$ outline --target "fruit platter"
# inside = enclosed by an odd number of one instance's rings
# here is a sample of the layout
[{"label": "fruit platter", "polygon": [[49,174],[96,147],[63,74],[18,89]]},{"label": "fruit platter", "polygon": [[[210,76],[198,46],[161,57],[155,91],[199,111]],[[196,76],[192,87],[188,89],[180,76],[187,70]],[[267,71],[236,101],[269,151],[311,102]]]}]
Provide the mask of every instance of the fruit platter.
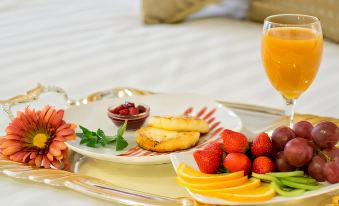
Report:
[{"label": "fruit platter", "polygon": [[[57,178],[58,186],[63,186],[89,195],[118,203],[133,205],[143,204],[150,205],[181,205],[201,203],[215,205],[281,205],[287,202],[298,204],[301,199],[304,205],[315,205],[336,194],[339,189],[339,150],[337,146],[339,136],[338,119],[297,114],[294,127],[287,127],[287,119],[280,110],[250,105],[217,101],[196,94],[158,94],[134,89],[120,88],[93,94],[64,110],[54,110],[49,107],[43,108],[42,113],[59,119],[63,116],[65,122],[72,122],[65,125],[64,135],[56,138],[67,140],[65,144],[70,150],[68,172],[58,169],[55,161],[45,164],[51,156],[47,153],[46,160],[31,168],[33,173],[25,166],[5,160],[19,156],[10,156],[13,148],[11,140],[1,146],[6,158],[0,160],[0,170],[9,176],[37,181],[53,185],[52,177]],[[32,138],[32,145],[44,149],[45,136],[39,133]],[[54,144],[49,146],[51,154],[59,158],[58,148],[65,155],[63,143]],[[26,109],[21,115],[34,114],[35,110]],[[53,169],[40,169],[41,177],[36,166]],[[11,138],[16,138],[10,133]]]}]

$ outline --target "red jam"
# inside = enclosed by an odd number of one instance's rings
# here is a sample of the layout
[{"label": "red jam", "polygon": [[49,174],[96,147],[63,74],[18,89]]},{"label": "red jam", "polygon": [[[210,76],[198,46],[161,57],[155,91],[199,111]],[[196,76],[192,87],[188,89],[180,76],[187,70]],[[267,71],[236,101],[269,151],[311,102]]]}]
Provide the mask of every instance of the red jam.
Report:
[{"label": "red jam", "polygon": [[109,107],[108,110],[108,116],[116,126],[120,126],[123,124],[125,120],[128,120],[127,125],[127,129],[129,129],[134,130],[139,128],[142,126],[149,115],[150,110],[149,106],[142,104],[138,104],[136,107],[136,104],[131,102],[124,102],[126,103],[113,107]]}]

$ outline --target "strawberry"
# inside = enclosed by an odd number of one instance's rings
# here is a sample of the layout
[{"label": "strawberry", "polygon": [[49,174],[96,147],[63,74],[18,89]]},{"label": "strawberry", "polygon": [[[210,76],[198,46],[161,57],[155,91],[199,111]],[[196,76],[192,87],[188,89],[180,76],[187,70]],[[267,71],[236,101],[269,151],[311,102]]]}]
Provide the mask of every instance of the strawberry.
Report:
[{"label": "strawberry", "polygon": [[252,171],[259,174],[263,174],[267,173],[272,172],[275,170],[275,165],[271,159],[265,156],[260,156],[255,159],[254,158],[253,164]]},{"label": "strawberry", "polygon": [[229,153],[225,158],[223,164],[225,168],[226,168],[228,172],[231,172],[244,171],[244,175],[248,175],[251,169],[251,164],[250,160],[245,154],[241,153]]},{"label": "strawberry", "polygon": [[217,152],[206,150],[198,150],[193,153],[193,155],[195,160],[201,172],[211,174],[216,174],[220,166],[222,161],[222,157]]},{"label": "strawberry", "polygon": [[216,153],[220,156],[224,155],[223,154],[223,144],[219,142],[213,142],[209,144],[204,148],[204,150],[209,151],[215,152]]},{"label": "strawberry", "polygon": [[223,140],[224,148],[227,153],[244,153],[248,147],[248,141],[245,135],[241,134],[241,133],[230,130],[225,129],[221,134],[221,136]]},{"label": "strawberry", "polygon": [[263,132],[256,136],[251,146],[251,151],[254,156],[259,157],[257,156],[268,155],[272,155],[273,151],[273,147],[272,142],[269,136],[264,132]]}]

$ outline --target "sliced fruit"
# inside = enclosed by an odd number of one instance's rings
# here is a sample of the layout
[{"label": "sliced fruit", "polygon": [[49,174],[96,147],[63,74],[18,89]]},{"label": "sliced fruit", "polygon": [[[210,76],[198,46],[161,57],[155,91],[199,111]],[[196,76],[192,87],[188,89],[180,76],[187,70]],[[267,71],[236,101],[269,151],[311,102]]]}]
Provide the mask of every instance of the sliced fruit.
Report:
[{"label": "sliced fruit", "polygon": [[244,172],[242,171],[232,173],[212,174],[208,174],[202,173],[192,168],[186,164],[182,163],[178,166],[177,170],[177,174],[183,179],[188,182],[203,183],[208,183],[224,181],[235,179],[239,178],[244,176]]},{"label": "sliced fruit", "polygon": [[306,191],[303,189],[296,189],[288,190],[290,191],[285,190],[278,185],[275,181],[272,181],[271,183],[271,187],[280,195],[288,197],[298,196],[304,193]]},{"label": "sliced fruit", "polygon": [[293,171],[289,172],[276,172],[266,173],[272,176],[282,178],[287,177],[300,176],[304,176],[304,171]]},{"label": "sliced fruit", "polygon": [[276,182],[279,186],[282,186],[282,184],[279,179],[273,176],[266,174],[259,174],[252,172],[252,176],[259,179],[267,181],[272,181]]},{"label": "sliced fruit", "polygon": [[287,177],[282,179],[286,179],[286,180],[298,183],[305,184],[316,184],[317,182],[318,181],[312,178],[306,177]]},{"label": "sliced fruit", "polygon": [[246,176],[239,178],[230,180],[214,182],[210,183],[196,183],[193,181],[187,181],[182,178],[179,176],[178,175],[176,179],[179,184],[189,188],[196,189],[218,189],[230,187],[238,186],[247,182],[248,181],[248,177]]},{"label": "sliced fruit", "polygon": [[208,190],[200,189],[190,189],[192,192],[205,195],[210,195],[216,193],[235,193],[248,190],[254,189],[260,186],[261,184],[260,180],[255,178],[250,178],[247,182],[241,185],[233,187],[218,189],[212,189]]},{"label": "sliced fruit", "polygon": [[228,192],[214,193],[209,194],[208,196],[219,198],[230,201],[239,202],[260,202],[270,200],[275,194],[275,189],[271,188],[269,184],[263,183],[258,187],[254,189],[241,191],[242,192],[232,193]]},{"label": "sliced fruit", "polygon": [[314,190],[319,189],[324,186],[320,185],[311,185],[298,183],[294,182],[284,179],[280,179],[281,182],[285,185],[289,187],[308,190]]}]

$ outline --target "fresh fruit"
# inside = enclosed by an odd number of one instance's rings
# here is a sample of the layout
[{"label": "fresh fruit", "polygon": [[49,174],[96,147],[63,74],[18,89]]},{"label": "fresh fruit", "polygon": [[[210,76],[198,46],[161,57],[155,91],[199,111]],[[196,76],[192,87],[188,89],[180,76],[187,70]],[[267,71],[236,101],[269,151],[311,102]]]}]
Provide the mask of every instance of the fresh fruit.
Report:
[{"label": "fresh fruit", "polygon": [[224,148],[227,153],[241,153],[245,152],[248,147],[248,141],[245,135],[241,134],[241,133],[230,130],[225,129],[221,134],[221,136],[223,140]]},{"label": "fresh fruit", "polygon": [[214,142],[210,144],[205,147],[204,150],[209,151],[215,152],[216,153],[221,156],[223,155],[223,144],[219,142]]},{"label": "fresh fruit", "polygon": [[287,177],[286,179],[293,182],[305,184],[317,184],[317,180],[312,178],[306,177]]},{"label": "fresh fruit", "polygon": [[302,176],[300,177],[304,176],[304,172],[302,171],[293,171],[291,172],[276,172],[268,173],[268,175],[269,175],[280,178],[293,177],[298,176]]},{"label": "fresh fruit", "polygon": [[257,136],[255,137],[251,146],[251,151],[253,155],[257,157],[260,156],[267,155],[271,155],[272,153],[272,143],[270,138],[264,131]]},{"label": "fresh fruit", "polygon": [[269,184],[263,183],[258,187],[253,189],[241,191],[239,192],[215,192],[208,193],[208,196],[214,197],[222,199],[229,201],[238,202],[261,202],[269,200],[275,196],[275,190],[271,188]]},{"label": "fresh fruit", "polygon": [[251,167],[251,163],[250,160],[245,154],[241,153],[229,153],[225,158],[223,164],[225,168],[229,172],[231,172],[244,171],[244,175],[248,175],[250,171]]},{"label": "fresh fruit", "polygon": [[319,155],[317,155],[313,157],[312,160],[308,166],[308,174],[312,177],[316,179],[318,181],[324,181],[325,179],[324,175],[323,174],[323,169],[326,163],[326,159],[323,157]]},{"label": "fresh fruit", "polygon": [[269,158],[265,156],[260,156],[256,158],[255,158],[253,162],[252,169],[252,171],[259,174],[263,174],[267,173],[272,172],[275,170],[275,166],[272,160]]},{"label": "fresh fruit", "polygon": [[331,184],[338,183],[339,181],[339,158],[335,158],[335,160],[327,162],[324,167],[323,172],[323,174],[325,178],[328,182],[333,183]]},{"label": "fresh fruit", "polygon": [[318,124],[313,128],[312,133],[313,140],[317,147],[318,147],[321,149],[332,147],[339,141],[339,129],[336,124],[335,124],[331,122],[322,122]]},{"label": "fresh fruit", "polygon": [[294,131],[288,127],[284,126],[283,126],[276,128],[273,132],[273,133],[271,137],[273,146],[280,151],[284,150],[284,148],[287,142],[296,137]]},{"label": "fresh fruit", "polygon": [[195,160],[201,172],[210,174],[214,174],[217,173],[217,172],[222,161],[222,160],[221,156],[217,153],[212,151],[204,150],[198,150],[193,153],[193,155]]},{"label": "fresh fruit", "polygon": [[271,175],[265,174],[258,174],[254,172],[252,172],[252,176],[259,179],[266,181],[272,182],[273,181],[277,183],[278,185],[283,186],[279,179],[278,178]]},{"label": "fresh fruit", "polygon": [[284,151],[284,155],[286,158],[288,163],[293,166],[297,167],[301,167],[309,163],[312,158],[313,154],[313,149],[306,139],[297,137],[291,140],[286,144]]},{"label": "fresh fruit", "polygon": [[222,181],[211,182],[207,183],[197,183],[185,180],[179,176],[178,175],[176,179],[179,184],[189,188],[196,189],[206,189],[204,190],[211,189],[219,189],[237,186],[241,185],[247,182],[248,181],[248,177],[246,176],[240,177],[240,178]]},{"label": "fresh fruit", "polygon": [[301,121],[294,124],[293,130],[297,138],[298,137],[304,138],[310,140],[312,139],[312,134],[311,134],[313,127],[313,126],[310,122],[306,121]]},{"label": "fresh fruit", "polygon": [[281,187],[274,181],[272,181],[270,185],[271,185],[271,186],[278,194],[283,196],[290,197],[298,196],[304,193],[306,191],[303,189],[295,189],[289,190],[289,191],[284,188],[285,187]]},{"label": "fresh fruit", "polygon": [[332,146],[334,147],[327,148],[323,150],[321,154],[325,157],[325,159],[329,158],[329,160],[333,160],[334,158],[339,157],[339,148],[336,147],[336,146]]},{"label": "fresh fruit", "polygon": [[260,186],[261,183],[259,179],[255,178],[250,178],[247,182],[238,186],[231,187],[219,189],[212,189],[208,190],[202,189],[196,189],[192,188],[190,189],[192,192],[206,195],[210,195],[214,193],[229,193],[240,192],[252,189],[254,189]]},{"label": "fresh fruit", "polygon": [[243,171],[236,172],[232,173],[210,174],[203,173],[199,171],[192,168],[186,164],[184,163],[180,163],[177,169],[177,173],[180,177],[188,182],[197,183],[203,183],[220,182],[229,180],[236,179],[243,177],[244,175]]},{"label": "fresh fruit", "polygon": [[324,186],[320,185],[315,185],[305,184],[293,182],[289,180],[285,179],[280,179],[281,182],[285,185],[289,187],[300,189],[311,190],[321,189],[320,188]]},{"label": "fresh fruit", "polygon": [[288,163],[283,151],[280,151],[277,155],[275,160],[275,164],[277,168],[278,171],[283,172],[294,171],[296,168],[293,166],[292,166],[289,164]]},{"label": "fresh fruit", "polygon": [[146,112],[146,108],[145,107],[141,105],[135,106],[135,103],[130,102],[126,102],[123,104],[119,105],[114,108],[109,110],[112,113],[125,116],[128,115],[138,115],[138,114]]}]

